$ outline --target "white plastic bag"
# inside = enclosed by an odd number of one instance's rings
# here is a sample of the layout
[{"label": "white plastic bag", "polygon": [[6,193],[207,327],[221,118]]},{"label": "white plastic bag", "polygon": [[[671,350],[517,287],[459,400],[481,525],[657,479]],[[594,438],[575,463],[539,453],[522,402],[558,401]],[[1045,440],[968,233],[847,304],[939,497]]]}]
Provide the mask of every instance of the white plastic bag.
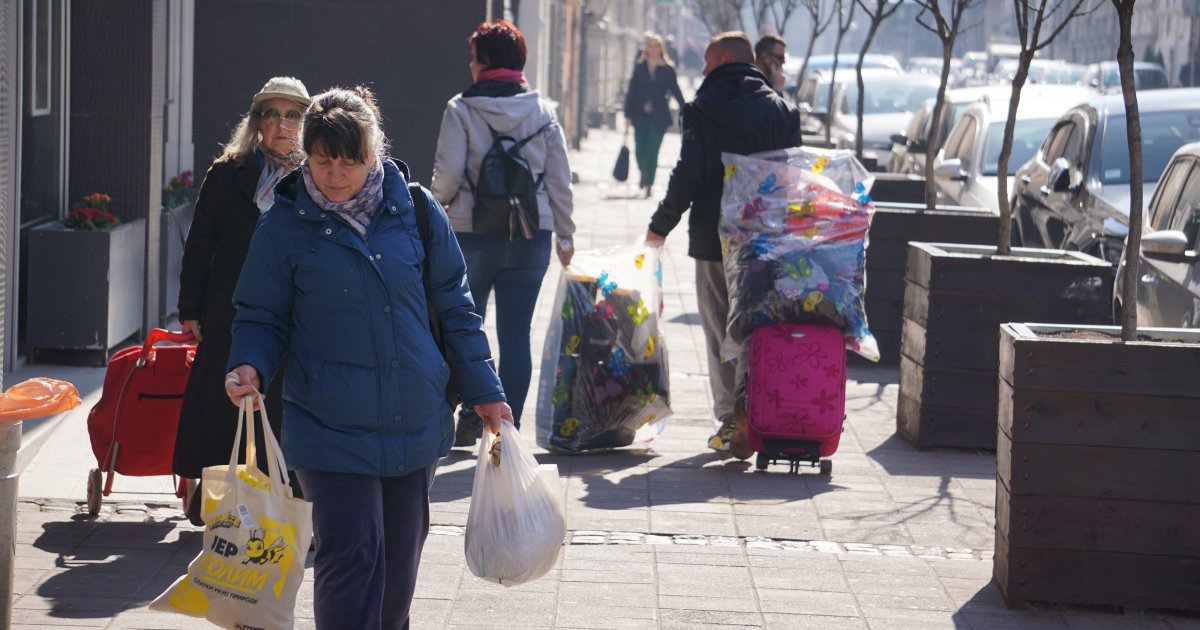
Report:
[{"label": "white plastic bag", "polygon": [[[285,480],[286,463],[265,414],[265,404],[260,395],[259,401],[269,472],[265,474],[257,468],[253,404],[248,396],[241,401],[237,433],[228,466],[204,467],[202,474],[202,516],[206,524],[202,552],[189,564],[187,572],[150,604],[149,609],[204,618],[222,628],[292,628],[296,598],[303,576],[312,533],[311,504],[295,498]],[[244,424],[246,437],[245,464],[236,463]]]},{"label": "white plastic bag", "polygon": [[[511,422],[502,422],[500,437],[485,431],[479,450],[465,537],[465,553],[468,566],[475,576],[506,586],[514,586],[538,579],[555,566],[566,532],[566,520],[557,465],[540,465],[521,441],[519,433]],[[491,451],[497,440],[500,447],[497,457]]]}]

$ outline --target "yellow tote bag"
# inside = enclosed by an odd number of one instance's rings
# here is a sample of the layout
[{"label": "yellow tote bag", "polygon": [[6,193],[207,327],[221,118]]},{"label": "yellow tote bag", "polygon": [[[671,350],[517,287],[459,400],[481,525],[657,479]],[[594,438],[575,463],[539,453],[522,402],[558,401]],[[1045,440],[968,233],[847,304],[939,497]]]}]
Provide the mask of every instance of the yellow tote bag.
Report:
[{"label": "yellow tote bag", "polygon": [[[294,607],[312,534],[311,504],[292,496],[291,488],[286,484],[286,463],[265,414],[265,403],[259,395],[258,400],[269,469],[266,475],[257,468],[253,403],[249,396],[241,400],[238,429],[228,465],[204,468],[202,475],[202,517],[206,521],[202,551],[189,565],[187,572],[149,605],[150,610],[174,612],[204,618],[221,627],[240,630],[292,628]],[[248,424],[244,466],[237,463],[243,426]]]}]

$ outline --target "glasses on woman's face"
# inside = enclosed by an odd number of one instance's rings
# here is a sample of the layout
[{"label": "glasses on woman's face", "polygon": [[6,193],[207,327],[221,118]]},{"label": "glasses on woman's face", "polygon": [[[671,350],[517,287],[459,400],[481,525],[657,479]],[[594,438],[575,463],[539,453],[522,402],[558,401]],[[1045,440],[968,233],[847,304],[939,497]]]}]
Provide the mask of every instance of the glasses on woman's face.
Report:
[{"label": "glasses on woman's face", "polygon": [[260,111],[260,116],[264,124],[272,125],[276,125],[281,123],[289,127],[298,127],[304,115],[300,110],[289,110],[281,114],[279,111],[273,108],[269,108],[264,110]]}]

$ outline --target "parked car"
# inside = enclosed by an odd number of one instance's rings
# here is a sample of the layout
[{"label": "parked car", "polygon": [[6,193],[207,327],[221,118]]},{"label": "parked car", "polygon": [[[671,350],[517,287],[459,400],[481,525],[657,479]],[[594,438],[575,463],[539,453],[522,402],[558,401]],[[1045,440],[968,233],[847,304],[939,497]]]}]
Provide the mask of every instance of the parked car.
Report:
[{"label": "parked car", "polygon": [[[1172,158],[1149,205],[1141,242],[1141,256],[1137,263],[1136,306],[1139,326],[1172,327],[1200,327],[1200,256],[1197,239],[1200,228],[1200,143],[1192,143],[1180,148]],[[1123,306],[1120,297],[1124,279],[1120,270],[1129,262],[1124,253],[1120,259],[1114,290],[1114,322],[1119,325]]]},{"label": "parked car", "polygon": [[[982,207],[999,211],[998,190],[999,159],[1008,110],[1007,101],[981,101],[967,107],[950,133],[944,146],[935,158],[934,175],[939,198],[952,205]],[[1034,86],[1024,92],[1017,113],[1007,176],[1011,179],[1017,168],[1033,157],[1041,142],[1062,112],[1087,99],[1088,91],[1084,88],[1062,88],[1058,86]]]},{"label": "parked car", "polygon": [[[863,146],[863,158],[869,169],[873,164],[876,170],[882,170],[892,146],[891,137],[905,128],[910,118],[921,102],[936,94],[939,83],[938,77],[921,74],[892,75],[884,71],[873,71],[869,76],[864,69]],[[824,135],[826,124],[831,127],[831,141],[835,148],[854,148],[857,129],[857,107],[858,89],[856,75],[850,72],[844,81],[840,71],[833,91],[832,106],[827,106],[829,81],[823,73],[815,74],[800,90],[801,95],[813,94],[813,105],[804,102],[800,109],[808,114],[801,127],[807,134]]]},{"label": "parked car", "polygon": [[[1066,112],[1046,136],[1035,156],[1018,170],[1014,187],[1013,204],[1014,220],[1022,243],[1027,246],[1078,250],[1098,256],[1114,263],[1118,261],[1128,229],[1130,194],[1130,177],[1123,97],[1120,93],[1097,97]],[[1143,144],[1145,198],[1149,199],[1167,162],[1182,145],[1200,140],[1200,88],[1149,91],[1138,94]]]},{"label": "parked car", "polygon": [[919,105],[906,128],[890,138],[892,144],[887,162],[887,172],[923,175],[926,156],[930,154],[936,155],[942,146],[942,142],[967,106],[978,101],[1003,99],[1006,103],[1011,94],[1011,86],[991,85],[947,90],[946,103],[938,134],[933,135],[931,118],[934,102],[932,97]]},{"label": "parked car", "polygon": [[[1107,61],[1089,65],[1085,74],[1084,81],[1085,85],[1103,94],[1120,92],[1121,86],[1117,61]],[[1170,83],[1163,66],[1157,63],[1145,62],[1133,62],[1135,89],[1139,91],[1163,89],[1168,88]]]},{"label": "parked car", "polygon": [[[797,57],[785,61],[784,70],[790,81],[795,81],[797,85],[802,86],[807,79],[817,72],[827,72],[833,67],[833,55],[812,55],[805,69],[805,74],[797,80],[796,76],[803,64],[803,58]],[[863,60],[863,69],[880,69],[888,71],[894,74],[901,74],[903,70],[901,64],[894,56],[882,54],[866,54]],[[858,59],[856,54],[850,53],[838,54],[838,75],[848,70],[853,75]]]}]

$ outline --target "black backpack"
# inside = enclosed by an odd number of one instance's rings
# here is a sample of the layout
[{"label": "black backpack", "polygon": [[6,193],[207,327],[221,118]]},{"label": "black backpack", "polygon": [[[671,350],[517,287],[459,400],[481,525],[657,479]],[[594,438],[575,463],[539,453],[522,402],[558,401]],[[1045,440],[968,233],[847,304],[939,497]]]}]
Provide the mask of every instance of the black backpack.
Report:
[{"label": "black backpack", "polygon": [[[449,367],[450,373],[445,392],[445,397],[452,411],[462,402],[458,384],[459,364],[453,352],[446,344],[439,314],[426,294],[429,322],[432,335],[437,345]],[[427,292],[429,283],[429,271],[428,256],[430,241],[430,208],[426,194],[419,184],[410,183],[409,188],[414,204],[417,225],[426,254],[422,262],[423,282]]]},{"label": "black backpack", "polygon": [[536,195],[541,186],[544,173],[535,178],[527,161],[520,153],[521,147],[557,123],[551,121],[526,138],[519,140],[507,135],[501,135],[488,125],[494,142],[481,160],[478,178],[471,186],[474,195],[473,218],[473,232],[484,235],[506,235],[509,240],[532,239],[539,229],[539,215]]}]

